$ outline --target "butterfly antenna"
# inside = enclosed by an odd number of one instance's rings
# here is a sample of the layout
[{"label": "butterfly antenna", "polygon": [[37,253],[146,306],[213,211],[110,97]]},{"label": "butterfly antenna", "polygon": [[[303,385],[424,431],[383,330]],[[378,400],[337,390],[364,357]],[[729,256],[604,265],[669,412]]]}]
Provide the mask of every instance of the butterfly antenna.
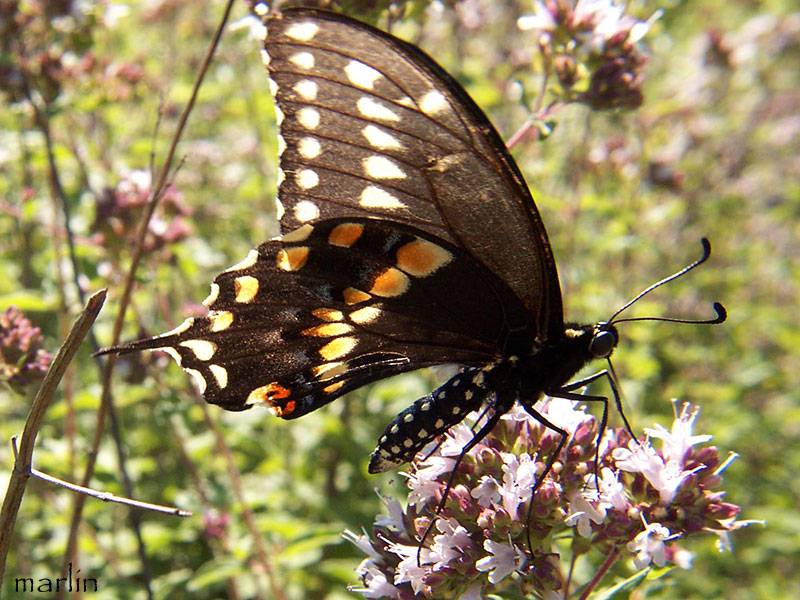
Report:
[{"label": "butterfly antenna", "polygon": [[701,240],[703,248],[703,255],[697,260],[669,276],[651,285],[637,295],[614,313],[607,323],[612,324],[616,324],[624,322],[643,321],[662,321],[678,323],[695,324],[718,324],[724,322],[727,318],[727,311],[721,303],[715,302],[713,306],[717,316],[712,319],[697,320],[662,317],[645,317],[617,319],[620,314],[649,293],[667,283],[684,275],[707,261],[711,253],[711,246],[709,240],[704,237]]}]

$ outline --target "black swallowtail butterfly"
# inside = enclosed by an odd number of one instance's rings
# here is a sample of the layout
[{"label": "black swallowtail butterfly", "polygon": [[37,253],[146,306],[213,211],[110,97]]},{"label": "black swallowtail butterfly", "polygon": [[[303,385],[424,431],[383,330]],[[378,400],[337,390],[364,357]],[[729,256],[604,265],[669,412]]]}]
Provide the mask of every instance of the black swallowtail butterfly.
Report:
[{"label": "black swallowtail butterfly", "polygon": [[[565,324],[556,265],[545,228],[520,172],[496,130],[461,86],[417,47],[342,15],[296,7],[268,19],[264,53],[280,128],[279,216],[282,235],[266,242],[214,279],[206,317],[189,319],[169,333],[101,351],[120,353],[162,348],[197,379],[207,401],[237,412],[260,404],[284,419],[296,419],[369,382],[426,366],[458,362],[464,369],[435,391],[413,403],[390,423],[372,456],[368,471],[381,472],[411,460],[420,449],[486,402],[495,410],[463,452],[483,438],[515,402],[566,439],[566,433],[533,409],[541,395],[586,399],[573,391],[608,372],[569,384],[570,380],[589,360],[609,357],[618,341],[614,318],[592,325]],[[706,260],[710,249],[704,240],[705,256],[668,280]],[[717,304],[718,319],[725,320],[724,308]]]}]

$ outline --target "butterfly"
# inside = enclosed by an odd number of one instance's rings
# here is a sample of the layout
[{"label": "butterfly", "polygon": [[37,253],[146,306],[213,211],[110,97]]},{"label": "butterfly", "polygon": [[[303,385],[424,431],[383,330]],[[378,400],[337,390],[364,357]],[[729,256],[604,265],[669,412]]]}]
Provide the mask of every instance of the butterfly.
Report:
[{"label": "butterfly", "polygon": [[[196,380],[207,401],[234,412],[262,405],[283,419],[297,419],[368,383],[427,366],[455,363],[462,369],[439,388],[410,405],[388,425],[370,459],[369,472],[378,474],[409,461],[423,448],[484,403],[493,409],[462,452],[462,456],[491,430],[515,402],[562,437],[549,465],[566,442],[567,433],[533,407],[543,394],[570,399],[596,399],[608,403],[606,397],[577,395],[576,389],[607,376],[621,412],[614,379],[607,369],[580,381],[570,381],[590,360],[608,359],[619,341],[615,318],[593,324],[565,323],[557,268],[545,227],[521,173],[496,130],[460,84],[417,47],[347,16],[306,8],[291,8],[267,18],[264,54],[279,127],[278,209],[281,235],[263,243],[214,279],[205,317],[190,318],[168,333],[100,351],[120,354],[148,349],[167,351]],[[705,239],[703,258],[644,291],[640,296],[705,261],[711,249]],[[717,320],[725,320],[724,308],[716,303]]]}]

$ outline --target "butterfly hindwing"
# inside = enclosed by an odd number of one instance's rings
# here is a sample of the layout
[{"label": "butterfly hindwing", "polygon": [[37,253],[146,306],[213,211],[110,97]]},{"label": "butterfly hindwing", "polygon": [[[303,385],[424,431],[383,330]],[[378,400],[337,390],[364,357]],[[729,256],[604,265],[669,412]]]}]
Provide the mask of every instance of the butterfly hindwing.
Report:
[{"label": "butterfly hindwing", "polygon": [[268,19],[265,50],[280,129],[279,198],[283,233],[307,223],[344,216],[371,216],[408,224],[457,245],[507,283],[535,319],[541,339],[563,328],[560,291],[555,264],[543,224],[521,176],[497,132],[459,84],[417,48],[369,26],[336,14],[294,7]]},{"label": "butterfly hindwing", "polygon": [[494,360],[510,346],[517,346],[530,339],[529,314],[502,282],[458,248],[413,228],[374,219],[334,219],[307,225],[258,247],[244,260],[219,275],[212,285],[208,317],[189,319],[176,330],[149,342],[148,347],[166,348],[201,384],[206,400],[236,411],[263,404],[284,418],[297,418],[364,384],[400,372],[445,362],[480,365]]}]

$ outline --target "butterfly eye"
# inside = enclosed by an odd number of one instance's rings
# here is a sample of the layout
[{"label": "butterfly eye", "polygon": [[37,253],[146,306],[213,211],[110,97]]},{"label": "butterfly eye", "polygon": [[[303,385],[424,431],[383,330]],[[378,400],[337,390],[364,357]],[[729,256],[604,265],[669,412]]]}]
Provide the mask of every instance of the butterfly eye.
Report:
[{"label": "butterfly eye", "polygon": [[601,331],[595,335],[594,335],[589,348],[591,355],[596,358],[605,358],[609,356],[618,342],[617,336],[612,331]]}]

